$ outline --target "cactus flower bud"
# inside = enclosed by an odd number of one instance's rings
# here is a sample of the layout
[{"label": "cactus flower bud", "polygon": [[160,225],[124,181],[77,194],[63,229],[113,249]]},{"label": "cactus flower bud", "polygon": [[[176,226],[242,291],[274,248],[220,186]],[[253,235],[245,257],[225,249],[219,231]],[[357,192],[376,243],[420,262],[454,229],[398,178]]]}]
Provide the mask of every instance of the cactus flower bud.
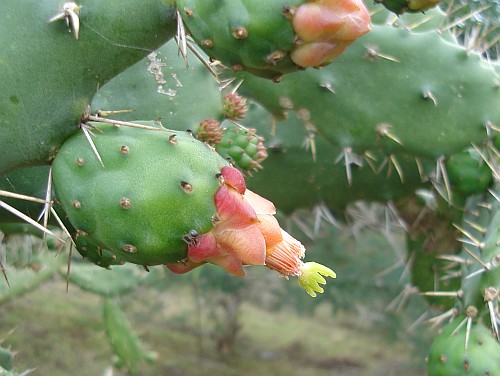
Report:
[{"label": "cactus flower bud", "polygon": [[274,204],[266,199],[247,189],[243,176],[240,171],[232,167],[226,166],[221,169],[221,185],[214,198],[217,213],[213,228],[208,232],[199,236],[196,242],[191,242],[188,246],[187,259],[166,266],[175,273],[185,273],[205,263],[216,264],[235,276],[245,276],[244,265],[264,265],[286,277],[291,276],[297,276],[301,286],[312,296],[316,296],[315,292],[323,292],[318,283],[327,283],[321,275],[335,278],[335,273],[328,268],[316,263],[305,263],[301,260],[304,256],[305,250],[304,246],[281,228],[274,215],[276,211]]},{"label": "cactus flower bud", "polygon": [[242,97],[237,93],[227,93],[223,99],[223,111],[226,118],[232,120],[237,121],[242,119],[245,117],[248,110],[247,102],[246,98]]},{"label": "cactus flower bud", "polygon": [[370,31],[370,17],[366,8],[361,0],[316,0],[300,5],[293,13],[292,25],[299,39],[298,45],[291,53],[292,60],[298,65],[304,67],[316,67],[328,64],[337,57],[353,42],[358,38]]}]

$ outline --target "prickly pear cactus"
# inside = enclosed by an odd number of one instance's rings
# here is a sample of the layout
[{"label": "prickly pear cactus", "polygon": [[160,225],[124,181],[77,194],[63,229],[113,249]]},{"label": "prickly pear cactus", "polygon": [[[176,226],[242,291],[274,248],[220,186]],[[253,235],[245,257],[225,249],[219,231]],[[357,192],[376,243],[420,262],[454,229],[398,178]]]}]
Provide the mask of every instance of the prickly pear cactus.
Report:
[{"label": "prickly pear cactus", "polygon": [[[389,155],[398,152],[419,157],[437,158],[460,152],[472,144],[481,145],[485,143],[494,126],[500,122],[500,109],[496,104],[500,99],[495,71],[481,60],[480,56],[442,38],[435,32],[414,33],[389,26],[374,25],[372,31],[353,44],[335,63],[321,69],[295,73],[284,76],[279,85],[244,73],[237,75],[244,80],[239,89],[239,93],[255,100],[280,119],[294,111],[303,121],[305,127],[323,136],[333,144],[361,155],[367,150],[380,150]],[[362,74],[351,74],[355,72],[369,72],[369,78]]]},{"label": "prickly pear cactus", "polygon": [[[73,228],[70,232],[74,234],[73,236],[73,240],[76,246],[78,253],[85,259],[94,264],[106,269],[110,269],[114,265],[122,265],[126,262],[120,258],[115,254],[109,250],[105,249],[98,245],[85,233],[81,231],[74,231]],[[68,223],[68,227],[72,227]]]},{"label": "prickly pear cactus", "polygon": [[200,122],[207,118],[214,119],[221,121],[224,117],[220,91],[218,83],[203,64],[189,50],[187,55],[189,66],[178,55],[178,47],[175,41],[171,40],[144,58],[115,77],[100,88],[95,95],[91,104],[92,112],[119,110],[129,110],[113,114],[113,119],[128,121],[134,121],[148,119],[160,119],[162,123],[179,130],[185,130],[189,129],[195,132]]},{"label": "prickly pear cactus", "polygon": [[206,53],[236,71],[245,70],[257,75],[278,80],[282,74],[306,67],[318,67],[328,64],[356,39],[370,30],[368,13],[363,3],[357,0],[327,1],[281,0],[277,1],[241,0],[222,1],[210,0],[178,0],[177,4],[183,21],[192,37]]},{"label": "prickly pear cactus", "polygon": [[428,376],[460,376],[464,375],[474,376],[495,375],[500,374],[500,343],[494,338],[490,329],[481,324],[473,325],[471,330],[467,329],[467,325],[463,325],[465,316],[460,316],[442,328],[433,343],[430,349],[428,359]]},{"label": "prickly pear cactus", "polygon": [[2,374],[1,372],[2,368],[7,371],[8,370],[12,370],[14,361],[14,356],[15,354],[9,349],[2,347],[0,347],[0,375]]},{"label": "prickly pear cactus", "polygon": [[[404,175],[399,175],[389,156],[378,153],[370,153],[366,155],[360,155],[348,150],[343,150],[305,127],[302,119],[292,112],[287,119],[276,122],[274,128],[270,128],[271,115],[255,103],[249,107],[247,118],[242,121],[242,125],[255,127],[258,134],[264,138],[264,144],[267,148],[268,158],[262,163],[263,169],[258,171],[248,182],[249,187],[273,201],[282,212],[291,213],[298,208],[311,208],[320,203],[337,210],[344,210],[348,204],[361,199],[382,202],[399,199],[419,188],[425,187],[414,159],[406,156],[397,157],[398,166]],[[422,158],[421,163],[426,166],[435,164]],[[380,187],[374,191],[373,186]]]},{"label": "prickly pear cactus", "polygon": [[455,297],[455,306],[439,317],[444,318],[451,317],[455,320],[445,326],[435,340],[430,350],[428,367],[429,375],[489,375],[500,374],[500,342],[498,322],[498,315],[500,283],[500,216],[498,192],[492,188],[490,192],[469,198],[462,225],[456,225],[462,236],[459,240],[463,243],[463,251],[458,255],[451,255],[446,258],[453,264],[460,264],[462,269],[458,276],[461,283],[459,291],[439,292],[433,295]]},{"label": "prickly pear cactus", "polygon": [[88,237],[101,247],[113,253],[121,260],[144,265],[154,265],[179,261],[186,257],[186,238],[193,234],[207,232],[212,225],[215,208],[212,198],[219,187],[218,175],[221,168],[228,163],[210,148],[183,131],[173,132],[150,123],[150,130],[102,125],[93,130],[93,143],[97,152],[96,154],[82,131],[66,141],[53,163],[53,179],[57,196],[78,235]]},{"label": "prickly pear cactus", "polygon": [[461,289],[463,293],[462,302],[464,308],[474,307],[478,317],[487,316],[489,317],[498,337],[499,333],[498,326],[494,323],[498,318],[500,283],[500,204],[497,197],[493,196],[499,192],[492,190],[492,194],[486,193],[489,197],[481,197],[469,200],[474,202],[467,209],[467,215],[464,220],[464,226],[459,228],[463,236],[462,240],[464,244],[462,254],[462,258],[473,262],[465,262],[463,268]]},{"label": "prickly pear cactus", "polygon": [[161,45],[173,36],[176,24],[174,3],[159,0],[131,1],[103,1],[87,0],[83,2],[64,2],[57,0],[29,1],[19,2],[5,2],[1,5],[0,20],[0,59],[2,63],[0,70],[2,99],[0,103],[0,126],[2,133],[0,140],[1,155],[0,160],[0,173],[23,165],[46,164],[53,158],[65,138],[75,131],[85,110],[99,86]]}]

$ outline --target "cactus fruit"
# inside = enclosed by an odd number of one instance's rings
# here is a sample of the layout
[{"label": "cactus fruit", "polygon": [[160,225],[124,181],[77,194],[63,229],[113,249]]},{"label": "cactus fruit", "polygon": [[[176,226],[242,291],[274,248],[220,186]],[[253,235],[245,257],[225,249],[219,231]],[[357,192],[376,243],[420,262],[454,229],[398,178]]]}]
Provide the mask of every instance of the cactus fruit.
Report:
[{"label": "cactus fruit", "polygon": [[428,359],[428,372],[429,376],[459,376],[463,375],[471,376],[500,375],[500,343],[493,337],[492,332],[480,323],[471,325],[470,333],[464,320],[468,320],[463,316],[458,316],[451,322],[441,329],[439,334],[435,339],[430,349]]},{"label": "cactus fruit", "polygon": [[144,265],[153,265],[179,261],[185,257],[186,243],[183,239],[191,233],[202,233],[210,230],[215,209],[212,198],[219,187],[219,182],[216,177],[227,162],[210,148],[183,131],[171,131],[158,127],[147,130],[128,127],[116,127],[108,125],[101,125],[95,128],[93,141],[101,159],[94,153],[83,132],[70,137],[64,144],[53,163],[53,177],[56,194],[73,227],[101,247],[113,253],[121,260]]},{"label": "cactus fruit", "polygon": [[253,0],[210,1],[204,0],[178,0],[177,3],[182,19],[191,35],[198,44],[209,56],[218,60],[235,71],[244,70],[262,77],[277,79],[283,74],[307,67],[319,67],[327,64],[343,52],[346,47],[356,39],[370,30],[370,22],[368,13],[362,2],[358,0],[327,1],[283,0],[269,2]]},{"label": "cactus fruit", "polygon": [[318,284],[326,282],[321,275],[335,277],[334,272],[323,266],[301,262],[305,250],[301,243],[282,230],[274,217],[275,207],[271,202],[246,189],[243,175],[206,144],[195,139],[191,134],[181,131],[171,131],[145,123],[148,129],[107,125],[94,125],[92,147],[83,132],[75,135],[65,142],[53,163],[53,177],[55,192],[73,227],[100,247],[114,253],[118,260],[144,265],[166,264],[173,272],[184,273],[207,262],[215,264],[236,275],[244,275],[243,265],[264,265],[284,275],[298,276],[302,285],[310,295],[323,291]]},{"label": "cactus fruit", "polygon": [[83,258],[96,265],[109,270],[111,266],[116,265],[121,265],[125,263],[125,261],[117,257],[114,253],[102,248],[95,243],[85,232],[79,231],[72,231],[72,237],[75,245],[78,252]]}]

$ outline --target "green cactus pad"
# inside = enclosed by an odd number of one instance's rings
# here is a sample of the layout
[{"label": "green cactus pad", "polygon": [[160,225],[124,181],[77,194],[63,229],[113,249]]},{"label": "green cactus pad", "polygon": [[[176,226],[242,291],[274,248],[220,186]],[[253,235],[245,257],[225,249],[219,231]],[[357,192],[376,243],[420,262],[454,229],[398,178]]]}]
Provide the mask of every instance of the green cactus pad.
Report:
[{"label": "green cactus pad", "polygon": [[[387,161],[388,156],[373,152],[376,162],[355,153],[349,154],[350,162],[346,166],[343,149],[337,147],[320,135],[315,135],[308,131],[301,120],[292,112],[287,120],[276,122],[274,131],[270,128],[271,116],[256,104],[251,104],[246,118],[242,121],[243,125],[256,128],[259,135],[264,137],[269,156],[263,163],[264,168],[247,181],[249,188],[270,200],[282,211],[289,213],[298,208],[312,207],[322,202],[331,208],[342,210],[350,203],[361,199],[381,202],[406,196],[418,188],[425,186],[421,180],[415,160],[406,156],[393,156],[398,162],[404,175],[403,182],[392,163]],[[423,164],[430,163],[422,159]],[[368,164],[373,162],[373,168]]]},{"label": "green cactus pad", "polygon": [[142,342],[131,326],[117,302],[112,298],[105,298],[103,305],[103,313],[105,329],[113,349],[114,353],[118,358],[116,364],[118,368],[126,368],[130,375],[139,375],[141,366],[143,365],[144,361],[153,362],[157,359],[157,353],[146,351]]},{"label": "green cactus pad", "polygon": [[237,92],[257,101],[278,117],[295,112],[303,121],[305,126],[320,134],[332,143],[342,148],[350,148],[361,155],[366,150],[378,149],[388,153],[400,152],[420,157],[438,158],[458,153],[471,144],[481,145],[487,141],[487,124],[500,124],[500,95],[494,70],[483,62],[479,55],[443,39],[435,32],[413,33],[388,26],[374,26],[372,31],[355,42],[332,64],[321,69],[288,74],[277,84],[241,72],[238,76],[244,80]]},{"label": "green cactus pad", "polygon": [[[486,293],[489,288],[500,292],[500,204],[492,194],[486,192],[484,195],[474,196],[469,199],[463,224],[462,237],[465,245],[461,255],[472,262],[463,265],[462,275],[463,307],[474,306],[478,311],[479,315],[490,315],[489,307],[486,303]],[[491,303],[498,311],[498,297],[493,296]],[[498,191],[492,191],[498,198]],[[484,265],[488,266],[486,271]]]},{"label": "green cactus pad", "polygon": [[1,370],[2,368],[6,370],[12,370],[14,361],[14,356],[15,354],[9,349],[2,347],[0,347],[0,376],[1,374]]},{"label": "green cactus pad", "polygon": [[2,133],[0,140],[0,173],[24,165],[48,164],[63,141],[75,131],[85,110],[99,86],[164,43],[175,34],[175,4],[159,0],[143,0],[131,1],[111,0],[107,1],[89,0],[84,1],[79,12],[80,27],[78,41],[68,27],[64,19],[48,22],[59,13],[64,2],[57,0],[28,0],[21,2],[15,1],[2,2],[0,16],[0,93],[0,129]]},{"label": "green cactus pad", "polygon": [[6,271],[10,286],[9,287],[5,281],[0,281],[0,304],[4,303],[12,299],[23,295],[38,288],[43,283],[47,281],[56,273],[57,269],[62,263],[61,258],[56,257],[52,254],[40,254],[35,259],[34,257],[29,268],[27,267],[22,268],[8,267]]},{"label": "green cactus pad", "polygon": [[199,122],[206,118],[223,119],[223,104],[218,83],[194,54],[188,52],[189,67],[182,58],[178,56],[178,45],[173,41],[169,41],[156,51],[124,71],[101,87],[92,100],[92,111],[132,110],[128,112],[113,114],[114,119],[126,121],[133,121],[147,119],[159,119],[167,126],[172,128],[175,123],[175,129],[196,131]]},{"label": "green cactus pad", "polygon": [[[146,280],[148,274],[145,270],[141,270],[139,266],[129,264],[115,267],[111,270],[106,270],[87,263],[76,262],[71,265],[71,272],[69,276],[70,282],[83,290],[106,297],[111,296],[123,295],[136,289],[140,284]],[[65,274],[67,270],[61,270],[61,273]]]},{"label": "green cactus pad", "polygon": [[87,236],[100,247],[111,251],[121,260],[146,265],[153,265],[179,261],[186,256],[187,247],[183,238],[193,230],[201,234],[212,228],[212,217],[215,213],[213,197],[219,186],[218,176],[220,168],[229,164],[211,148],[183,131],[168,131],[164,128],[151,130],[105,125],[99,125],[93,132],[93,141],[102,159],[102,165],[82,132],[73,136],[66,141],[53,163],[53,178],[56,194],[74,228]]},{"label": "green cactus pad", "polygon": [[473,324],[468,341],[467,351],[465,351],[466,337],[466,325],[459,326],[460,322],[464,319],[464,316],[459,316],[452,322],[448,324],[443,328],[435,339],[429,351],[428,364],[428,376],[471,376],[500,375],[500,343],[493,337],[492,332],[481,324]]},{"label": "green cactus pad", "polygon": [[[37,166],[35,167],[28,167],[17,169],[7,174],[0,176],[0,190],[23,195],[44,199],[46,195],[49,173],[49,166]],[[1,200],[14,207],[23,213],[34,219],[38,218],[42,212],[44,205],[39,203],[11,198],[2,197]],[[19,218],[6,210],[2,208],[0,211],[0,223],[9,223],[22,222]]]}]

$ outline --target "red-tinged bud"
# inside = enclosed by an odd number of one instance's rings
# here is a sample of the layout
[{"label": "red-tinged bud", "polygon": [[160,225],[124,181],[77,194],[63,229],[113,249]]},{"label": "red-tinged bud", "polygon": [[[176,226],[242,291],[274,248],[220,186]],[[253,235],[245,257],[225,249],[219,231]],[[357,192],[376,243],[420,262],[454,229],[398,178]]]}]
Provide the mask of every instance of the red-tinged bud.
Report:
[{"label": "red-tinged bud", "polygon": [[244,118],[248,110],[246,98],[243,97],[236,93],[229,93],[224,96],[223,103],[223,111],[226,118],[232,120],[236,121],[240,120]]},{"label": "red-tinged bud", "polygon": [[299,39],[296,47],[291,54],[292,60],[298,65],[304,67],[318,67],[329,63],[343,52],[347,46],[363,35],[370,31],[370,17],[366,8],[361,0],[315,0],[301,5],[295,9],[292,20],[292,25]]},{"label": "red-tinged bud", "polygon": [[205,119],[200,122],[197,132],[197,138],[201,141],[209,143],[211,145],[216,145],[220,143],[224,134],[223,130],[219,121],[215,119]]}]

